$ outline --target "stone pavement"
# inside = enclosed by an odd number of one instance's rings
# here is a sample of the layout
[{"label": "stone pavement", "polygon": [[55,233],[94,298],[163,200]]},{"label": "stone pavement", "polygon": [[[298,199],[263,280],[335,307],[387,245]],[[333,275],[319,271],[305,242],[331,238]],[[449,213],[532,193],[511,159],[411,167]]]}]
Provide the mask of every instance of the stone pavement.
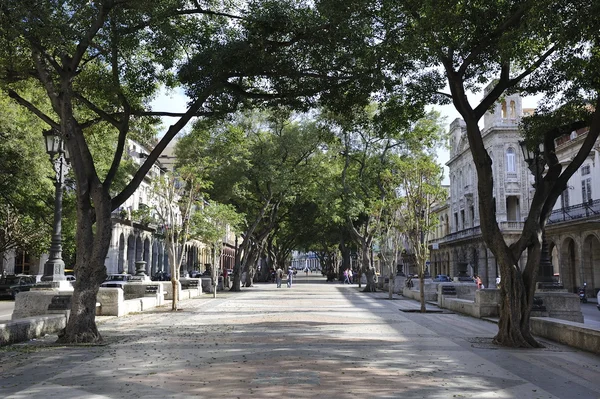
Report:
[{"label": "stone pavement", "polygon": [[240,293],[220,293],[216,299],[208,295],[182,302],[183,311],[172,313],[166,308],[118,318],[97,319],[106,343],[100,346],[56,346],[54,336],[0,349],[0,398],[365,398],[600,398],[600,357],[552,343],[542,350],[520,350],[499,348],[490,344],[497,326],[489,322],[451,313],[414,313],[402,311],[418,308],[417,302],[399,298],[388,300],[386,292],[363,294],[356,286],[329,283],[314,274],[308,277],[299,274],[293,287],[276,289],[275,284],[259,284]]}]

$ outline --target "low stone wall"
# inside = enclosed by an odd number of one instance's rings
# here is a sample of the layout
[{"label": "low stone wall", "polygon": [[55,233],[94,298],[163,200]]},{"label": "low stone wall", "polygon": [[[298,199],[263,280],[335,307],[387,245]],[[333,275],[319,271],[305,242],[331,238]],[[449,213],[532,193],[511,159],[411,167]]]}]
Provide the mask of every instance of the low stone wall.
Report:
[{"label": "low stone wall", "polygon": [[22,342],[44,335],[57,332],[66,327],[67,319],[66,315],[62,314],[50,315],[30,317],[25,318],[8,322],[0,322],[0,346],[8,345],[13,343]]},{"label": "low stone wall", "polygon": [[[489,317],[497,317],[499,314],[499,289],[485,289],[477,290],[473,284],[469,283],[441,283],[438,287],[438,303],[439,307],[448,309],[457,312],[469,315],[476,318]],[[454,287],[456,295],[448,295],[444,294],[444,287]]]},{"label": "low stone wall", "polygon": [[103,316],[115,316],[119,317],[124,315],[124,309],[121,305],[124,301],[124,290],[120,288],[109,288],[101,287],[97,295],[97,302],[96,315]]},{"label": "low stone wall", "polygon": [[42,289],[38,290],[34,290],[18,293],[15,299],[15,304],[12,316],[12,321],[29,317],[48,314],[48,307],[56,295],[72,295],[72,291],[60,291]]},{"label": "low stone wall", "polygon": [[[70,310],[47,310],[53,298],[59,295],[72,295],[72,292],[59,292],[51,290],[37,290],[18,294],[19,301],[15,303],[15,310],[12,321],[0,323],[0,345],[6,345],[31,339],[48,334],[55,333],[66,327]],[[146,282],[126,284],[125,289],[100,287],[97,297],[96,315],[105,316],[115,316],[119,317],[131,313],[141,312],[164,304],[165,293],[163,289],[166,285],[172,287],[171,282]],[[201,284],[197,288],[181,290],[180,300],[198,297],[202,294]],[[137,293],[140,297],[125,300],[125,294],[130,295]],[[153,289],[148,289],[149,285]]]},{"label": "low stone wall", "polygon": [[534,296],[543,300],[543,304],[546,309],[547,316],[553,318],[580,323],[583,323],[584,319],[581,310],[581,304],[578,295],[564,291],[565,292],[559,292],[555,290],[542,291],[536,291]]},{"label": "low stone wall", "polygon": [[581,323],[574,322],[548,317],[532,317],[530,320],[530,327],[533,334],[537,336],[545,338],[573,347],[598,354],[600,354],[600,329],[585,326]]},{"label": "low stone wall", "polygon": [[[438,295],[437,288],[440,283],[436,282],[431,279],[425,279],[424,284],[425,302],[437,302]],[[406,278],[403,278],[403,287],[401,292],[403,296],[408,297],[420,301],[419,279],[412,279],[412,288],[406,287]],[[397,277],[397,281],[401,279],[400,277]]]},{"label": "low stone wall", "polygon": [[[129,299],[125,299],[125,294],[129,289],[124,290],[120,288],[100,288],[97,298],[98,305],[96,314],[104,316],[115,316],[120,317],[130,313],[141,312],[164,304],[164,300],[165,292],[162,290],[163,286],[159,285],[160,288],[153,294],[149,294],[144,290],[145,296]],[[195,298],[202,294],[202,289],[201,291],[201,287],[180,291],[180,300]],[[131,291],[138,291],[140,286],[131,288]],[[147,284],[145,285],[157,285],[159,284]],[[171,282],[167,283],[172,287]]]},{"label": "low stone wall", "polygon": [[[160,281],[162,282],[158,282],[162,287],[164,293],[164,299],[167,300],[172,300],[173,298],[173,287],[171,282],[169,281]],[[181,293],[181,283],[179,283],[179,290]]]}]

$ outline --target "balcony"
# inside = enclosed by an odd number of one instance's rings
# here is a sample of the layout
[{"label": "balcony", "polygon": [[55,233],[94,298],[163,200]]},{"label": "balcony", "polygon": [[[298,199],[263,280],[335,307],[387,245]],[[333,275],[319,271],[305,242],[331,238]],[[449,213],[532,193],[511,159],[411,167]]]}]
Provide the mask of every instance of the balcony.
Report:
[{"label": "balcony", "polygon": [[551,214],[548,221],[548,225],[571,221],[578,220],[600,216],[600,199],[576,205],[554,210]]},{"label": "balcony", "polygon": [[[431,240],[430,243],[446,243],[459,240],[476,238],[481,237],[481,230],[480,226],[474,227],[458,231],[447,235],[441,239]],[[504,222],[498,222],[499,230],[505,233],[517,233],[521,232],[524,226],[524,222],[514,221],[506,221]]]}]

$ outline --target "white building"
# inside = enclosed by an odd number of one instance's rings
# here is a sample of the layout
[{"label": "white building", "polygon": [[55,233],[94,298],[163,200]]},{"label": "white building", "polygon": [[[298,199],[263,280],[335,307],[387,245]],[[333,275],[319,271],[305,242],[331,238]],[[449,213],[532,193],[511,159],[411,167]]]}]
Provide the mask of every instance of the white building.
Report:
[{"label": "white building", "polygon": [[[493,286],[499,270],[493,255],[483,241],[480,228],[476,171],[468,145],[464,121],[457,119],[450,125],[451,141],[450,159],[447,164],[450,176],[449,201],[435,210],[441,222],[431,242],[431,275],[447,274],[453,277],[477,274],[481,276],[485,286]],[[600,140],[580,169],[569,181],[569,187],[555,206],[546,231],[555,274],[571,292],[586,282],[590,296],[600,289]],[[519,142],[522,138],[518,130],[518,124],[523,115],[533,110],[522,109],[521,96],[516,94],[507,96],[485,115],[482,133],[484,144],[492,160],[496,214],[500,228],[508,244],[519,238],[533,193],[533,177],[523,157]],[[583,130],[557,140],[557,155],[566,165],[576,152],[587,131]]]}]

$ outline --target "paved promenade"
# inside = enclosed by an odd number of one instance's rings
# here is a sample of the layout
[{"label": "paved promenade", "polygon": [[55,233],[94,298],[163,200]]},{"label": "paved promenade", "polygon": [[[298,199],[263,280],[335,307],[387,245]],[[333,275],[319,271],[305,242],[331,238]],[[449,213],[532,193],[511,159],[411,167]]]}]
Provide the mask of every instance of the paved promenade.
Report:
[{"label": "paved promenade", "polygon": [[99,325],[106,342],[105,346],[54,346],[56,336],[0,349],[0,398],[329,398],[600,398],[600,357],[555,344],[541,350],[519,350],[498,348],[490,344],[496,329],[496,324],[455,314],[441,313],[420,314],[402,311],[416,309],[418,303],[405,299],[387,300],[387,293],[364,294],[356,286],[328,283],[314,274],[308,277],[299,275],[293,287],[276,289],[275,284],[259,284],[240,293],[222,293],[215,299],[210,295],[182,302],[183,311],[171,313],[167,308],[121,318],[99,319]]}]

